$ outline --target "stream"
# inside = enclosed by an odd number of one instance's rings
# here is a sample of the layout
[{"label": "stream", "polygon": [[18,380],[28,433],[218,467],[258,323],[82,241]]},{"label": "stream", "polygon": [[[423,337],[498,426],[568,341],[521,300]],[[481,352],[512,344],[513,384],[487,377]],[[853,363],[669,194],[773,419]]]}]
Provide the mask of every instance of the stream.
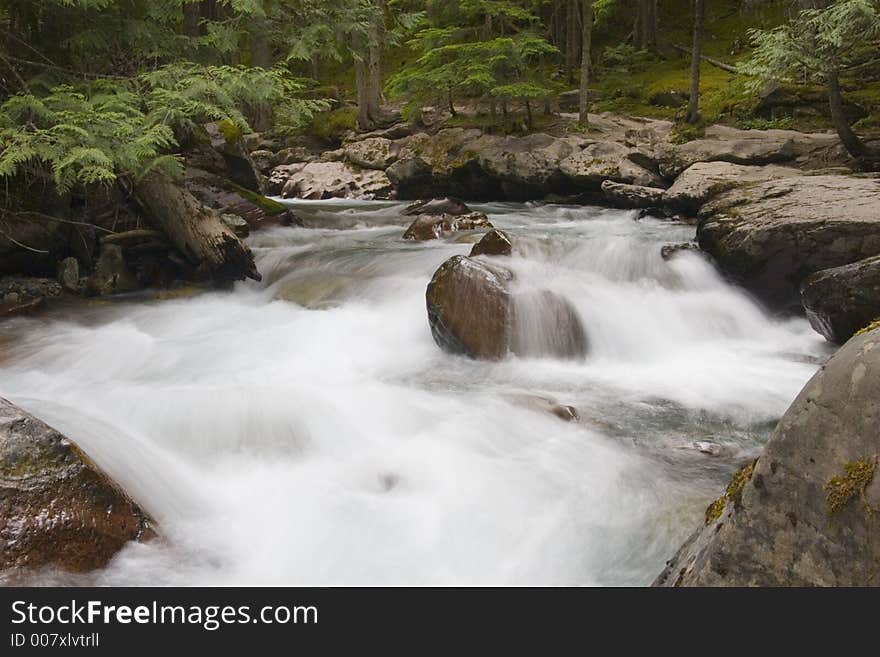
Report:
[{"label": "stream", "polygon": [[[403,204],[376,202],[289,202],[308,228],[274,228],[249,237],[263,280],[186,298],[96,301],[61,306],[40,316],[0,321],[0,393],[71,437],[157,520],[161,539],[127,546],[105,570],[85,576],[40,572],[34,583],[84,583],[104,585],[508,585],[648,585],[703,518],[707,504],[721,493],[732,472],[758,454],[778,418],[831,350],[802,318],[774,319],[693,251],[663,261],[660,246],[693,239],[694,227],[647,218],[637,221],[633,212],[574,206],[501,203],[473,205],[522,244],[522,253],[508,260],[517,277],[565,296],[580,313],[591,349],[585,361],[510,358],[486,363],[444,353],[432,341],[425,309],[425,288],[437,266],[454,254],[467,254],[472,244],[458,241],[408,242],[399,239],[411,218],[400,215]],[[581,420],[570,423],[518,401],[530,393],[577,407]]]}]

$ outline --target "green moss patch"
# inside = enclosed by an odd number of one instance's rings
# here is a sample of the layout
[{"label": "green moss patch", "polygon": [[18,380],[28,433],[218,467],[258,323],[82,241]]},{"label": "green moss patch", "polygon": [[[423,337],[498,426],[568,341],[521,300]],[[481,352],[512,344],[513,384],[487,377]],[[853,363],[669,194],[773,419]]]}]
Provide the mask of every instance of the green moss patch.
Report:
[{"label": "green moss patch", "polygon": [[825,484],[827,512],[831,515],[840,511],[854,498],[863,495],[865,489],[874,477],[876,465],[876,458],[865,458],[858,461],[844,464],[844,474],[830,478]]},{"label": "green moss patch", "polygon": [[717,520],[721,515],[729,502],[736,504],[740,502],[744,486],[751,479],[757,459],[735,473],[734,474],[724,494],[718,499],[713,502],[707,507],[705,520],[707,526]]},{"label": "green moss patch", "polygon": [[266,197],[260,194],[234,184],[230,184],[230,189],[249,202],[257,206],[261,209],[268,215],[277,215],[286,212],[288,208],[283,204]]},{"label": "green moss patch", "polygon": [[855,333],[853,337],[859,336],[880,328],[880,317],[872,322]]}]

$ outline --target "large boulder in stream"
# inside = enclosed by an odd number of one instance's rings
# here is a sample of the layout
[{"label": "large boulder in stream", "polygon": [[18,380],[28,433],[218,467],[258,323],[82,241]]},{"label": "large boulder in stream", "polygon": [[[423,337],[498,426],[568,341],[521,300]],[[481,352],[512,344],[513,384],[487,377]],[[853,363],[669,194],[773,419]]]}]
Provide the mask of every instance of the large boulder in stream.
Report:
[{"label": "large boulder in stream", "polygon": [[722,194],[702,207],[697,235],[700,247],[712,256],[725,272],[773,308],[800,310],[799,288],[804,279],[815,272],[848,264],[880,254],[880,178],[837,175],[800,175],[742,186]]},{"label": "large boulder in stream", "polygon": [[858,331],[880,317],[880,256],[859,261],[855,263],[818,272],[805,280],[801,292],[801,299],[811,326],[830,341],[842,344]]},{"label": "large boulder in stream", "polygon": [[880,586],[878,567],[880,480],[877,474],[880,440],[880,330],[872,330],[848,341],[808,383],[781,419],[758,460],[737,473],[722,496],[707,508],[705,525],[687,540],[654,584],[668,586]]},{"label": "large boulder in stream", "polygon": [[672,186],[664,193],[662,203],[682,212],[696,213],[701,206],[717,195],[747,183],[753,183],[799,175],[799,170],[789,167],[775,165],[755,166],[743,165],[720,161],[699,162],[690,166],[678,176]]},{"label": "large boulder in stream", "polygon": [[299,198],[315,200],[334,198],[344,198],[369,200],[390,198],[392,194],[391,182],[383,171],[363,169],[344,162],[307,162],[280,166],[273,170],[269,185],[269,193],[279,193],[286,198]]},{"label": "large boulder in stream", "polygon": [[90,460],[76,444],[43,422],[0,397],[0,547],[0,571],[51,566],[74,572],[83,572],[102,567],[129,541],[148,539],[154,535],[152,520],[128,495]]},{"label": "large boulder in stream", "polygon": [[484,235],[472,248],[470,255],[472,257],[481,255],[488,256],[508,256],[512,254],[513,250],[513,244],[509,235],[503,231],[497,229],[493,229]]},{"label": "large boulder in stream", "polygon": [[442,264],[435,273],[425,293],[429,323],[435,342],[444,350],[478,359],[497,360],[512,354],[530,357],[583,358],[587,352],[587,337],[578,314],[568,301],[553,292],[542,290],[519,292],[512,289],[513,273],[507,269],[465,256],[454,256]]}]

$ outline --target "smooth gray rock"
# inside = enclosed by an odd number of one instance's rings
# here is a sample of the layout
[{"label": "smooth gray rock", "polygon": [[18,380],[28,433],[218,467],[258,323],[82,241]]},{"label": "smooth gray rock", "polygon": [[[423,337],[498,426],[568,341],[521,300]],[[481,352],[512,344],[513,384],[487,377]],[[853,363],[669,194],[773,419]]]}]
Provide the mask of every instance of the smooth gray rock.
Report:
[{"label": "smooth gray rock", "polygon": [[855,333],[880,317],[880,257],[872,257],[847,265],[818,272],[805,280],[801,290],[801,299],[811,326],[830,341],[842,344]]},{"label": "smooth gray rock", "polygon": [[880,254],[880,178],[833,175],[802,175],[743,186],[722,194],[703,206],[697,236],[700,247],[712,256],[724,271],[773,308],[800,310],[800,286],[806,277],[818,271],[848,264]]},{"label": "smooth gray rock", "polygon": [[688,539],[653,584],[661,586],[879,586],[878,566],[880,478],[876,473],[880,444],[880,331],[874,330],[849,340],[805,386],[778,424],[750,475],[739,478],[744,482],[739,493],[730,495],[723,507],[707,513],[707,523]]}]

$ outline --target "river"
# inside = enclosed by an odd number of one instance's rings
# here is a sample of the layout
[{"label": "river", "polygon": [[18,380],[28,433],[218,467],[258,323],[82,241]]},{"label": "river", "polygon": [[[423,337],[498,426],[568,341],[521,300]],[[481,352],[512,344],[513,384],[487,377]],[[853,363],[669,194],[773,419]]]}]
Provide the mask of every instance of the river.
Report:
[{"label": "river", "polygon": [[[127,547],[105,570],[82,578],[41,572],[35,582],[136,585],[306,584],[323,585],[421,584],[648,585],[688,534],[699,526],[707,504],[722,491],[732,471],[758,454],[774,423],[830,351],[803,319],[774,320],[697,254],[684,252],[667,262],[660,257],[661,245],[691,240],[695,228],[614,210],[547,205],[475,204],[522,244],[522,254],[507,261],[519,279],[566,296],[578,311],[589,335],[590,352],[585,362],[511,358],[491,364],[447,354],[435,347],[427,322],[424,294],[432,273],[448,256],[467,253],[472,245],[454,240],[414,243],[399,239],[407,223],[399,203],[292,202],[308,228],[275,228],[249,238],[265,280],[181,299],[97,301],[61,307],[43,316],[0,322],[0,393],[67,433],[159,522],[161,539]],[[581,421],[568,423],[518,402],[523,394],[538,394],[578,408]]]}]

